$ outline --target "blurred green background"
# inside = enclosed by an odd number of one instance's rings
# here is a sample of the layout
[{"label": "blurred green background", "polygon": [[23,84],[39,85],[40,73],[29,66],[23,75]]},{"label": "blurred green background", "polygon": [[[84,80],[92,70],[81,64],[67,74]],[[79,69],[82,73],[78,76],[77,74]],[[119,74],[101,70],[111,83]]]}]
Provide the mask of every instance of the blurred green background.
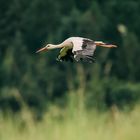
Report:
[{"label": "blurred green background", "polygon": [[[2,127],[6,127],[8,132],[15,128],[12,124],[15,120],[5,120],[6,116],[19,118],[15,115],[26,116],[31,119],[26,120],[33,131],[27,131],[31,134],[31,140],[36,138],[32,136],[38,130],[40,135],[37,139],[68,139],[69,134],[75,138],[69,137],[69,139],[85,139],[92,129],[88,126],[93,123],[90,118],[94,117],[93,121],[96,127],[96,122],[100,121],[100,125],[98,136],[94,135],[89,138],[105,139],[100,137],[100,133],[104,132],[106,118],[112,122],[112,118],[104,117],[109,115],[108,110],[114,117],[114,111],[116,115],[119,110],[124,112],[136,110],[139,116],[139,109],[134,109],[135,106],[139,106],[140,92],[140,32],[139,28],[140,24],[140,20],[139,16],[140,10],[140,0],[106,0],[108,1],[100,0],[41,0],[0,0],[0,110]],[[96,63],[91,64],[63,62],[57,62],[56,60],[59,50],[50,51],[46,53],[36,54],[36,50],[42,47],[48,43],[60,43],[67,38],[73,36],[79,36],[111,43],[115,44],[119,47],[115,49],[96,48]],[[43,119],[45,115],[50,117],[44,120],[50,122],[56,121],[56,125],[50,124],[52,130],[50,134],[54,135],[52,132],[56,131],[55,137],[45,137],[45,134],[41,130],[42,126],[44,129],[46,125],[40,125],[36,131],[32,129],[37,127],[30,123],[34,120],[38,121]],[[115,128],[111,126],[110,132],[105,132],[108,140],[108,134],[112,134],[109,138],[124,139],[126,138],[121,136],[126,134],[125,131],[120,134],[120,130],[116,128],[118,131],[119,136],[112,132]],[[19,132],[19,123],[23,130],[24,122],[17,123],[17,128],[10,136],[14,138]],[[76,130],[75,126],[76,118],[82,116],[78,123],[77,129],[79,130],[78,134],[74,135]],[[128,127],[124,126],[124,130],[130,127],[131,133],[131,122],[137,118],[136,116],[130,121],[127,117]],[[73,130],[62,138],[60,133],[63,133],[63,129],[68,131]],[[78,136],[82,134],[81,131],[88,131],[84,138]],[[6,135],[2,132],[0,138],[6,140]],[[73,124],[69,119],[65,116],[73,117]],[[57,131],[59,124],[63,128],[59,128],[62,132]],[[80,126],[85,123],[88,129]],[[88,112],[96,111],[87,116]],[[27,133],[23,138],[24,139],[29,135]],[[99,120],[96,118],[103,116]],[[128,136],[126,139],[133,138]],[[99,111],[102,114],[98,115]],[[60,121],[65,120],[64,123]],[[41,137],[43,133],[44,137]]]}]

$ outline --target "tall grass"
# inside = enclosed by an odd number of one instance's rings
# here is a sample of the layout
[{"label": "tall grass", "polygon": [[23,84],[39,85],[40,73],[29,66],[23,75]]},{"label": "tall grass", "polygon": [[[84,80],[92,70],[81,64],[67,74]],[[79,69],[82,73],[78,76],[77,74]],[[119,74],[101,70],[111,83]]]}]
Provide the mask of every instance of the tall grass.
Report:
[{"label": "tall grass", "polygon": [[59,109],[58,107],[54,105],[50,106],[49,111],[47,111],[43,117],[43,121],[35,122],[32,117],[33,117],[29,110],[25,109],[24,108],[20,115],[18,115],[14,117],[8,116],[9,117],[0,116],[0,140],[139,140],[140,138],[140,107],[138,106],[130,112],[121,112],[117,110],[113,110],[115,112],[109,111],[105,113],[99,113],[99,112],[95,110],[91,110],[89,111],[85,110],[83,106],[81,107],[75,104],[73,100],[71,100],[67,107],[64,109]]}]

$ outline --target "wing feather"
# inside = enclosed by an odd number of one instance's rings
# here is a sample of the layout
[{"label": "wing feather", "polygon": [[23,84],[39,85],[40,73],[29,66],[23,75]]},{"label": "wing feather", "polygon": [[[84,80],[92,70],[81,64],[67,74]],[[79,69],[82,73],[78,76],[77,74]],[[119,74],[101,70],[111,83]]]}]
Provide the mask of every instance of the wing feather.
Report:
[{"label": "wing feather", "polygon": [[94,62],[95,58],[94,60],[94,53],[96,48],[96,44],[95,46],[94,41],[87,39],[83,39],[83,43],[81,49],[82,47],[82,50],[78,50],[74,52],[74,57],[76,61],[81,61],[79,60],[86,62]]}]

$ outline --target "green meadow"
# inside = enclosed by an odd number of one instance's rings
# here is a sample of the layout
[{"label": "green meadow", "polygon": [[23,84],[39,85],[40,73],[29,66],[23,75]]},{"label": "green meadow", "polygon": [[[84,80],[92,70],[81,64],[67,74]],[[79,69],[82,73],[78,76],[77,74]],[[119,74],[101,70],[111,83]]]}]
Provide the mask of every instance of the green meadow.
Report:
[{"label": "green meadow", "polygon": [[140,136],[139,129],[140,131],[140,106],[136,106],[130,111],[121,111],[115,106],[104,112],[100,112],[95,109],[88,110],[84,108],[84,105],[76,105],[69,103],[65,108],[61,109],[56,105],[50,105],[48,111],[44,114],[42,119],[38,121],[34,119],[33,113],[25,107],[20,114],[14,115],[9,114],[5,116],[3,115],[0,116],[0,140],[133,140],[139,140]]}]

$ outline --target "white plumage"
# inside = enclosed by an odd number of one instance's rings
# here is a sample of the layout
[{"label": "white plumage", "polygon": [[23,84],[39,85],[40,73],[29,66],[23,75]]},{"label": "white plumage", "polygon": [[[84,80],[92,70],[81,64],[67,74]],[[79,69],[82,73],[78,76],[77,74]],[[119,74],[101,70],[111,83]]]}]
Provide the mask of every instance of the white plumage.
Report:
[{"label": "white plumage", "polygon": [[65,41],[69,41],[73,43],[73,47],[72,52],[80,50],[82,50],[83,38],[81,37],[71,37],[69,38]]}]

